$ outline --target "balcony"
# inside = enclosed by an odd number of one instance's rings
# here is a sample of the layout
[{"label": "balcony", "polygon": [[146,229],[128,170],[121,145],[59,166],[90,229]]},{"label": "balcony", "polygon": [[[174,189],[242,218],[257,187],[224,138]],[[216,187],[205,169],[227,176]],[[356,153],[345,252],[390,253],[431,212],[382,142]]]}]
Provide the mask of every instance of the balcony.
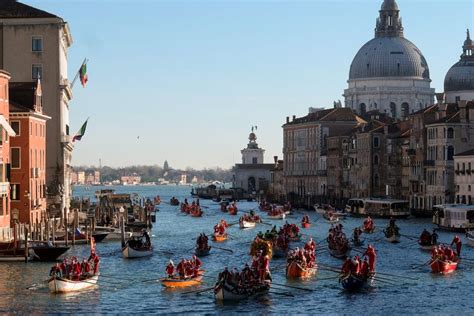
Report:
[{"label": "balcony", "polygon": [[409,156],[413,156],[416,155],[416,149],[410,148],[412,149],[407,149],[407,153]]},{"label": "balcony", "polygon": [[0,195],[7,195],[9,190],[10,184],[9,182],[0,182]]},{"label": "balcony", "polygon": [[434,168],[435,164],[435,160],[425,160],[424,162],[424,166],[433,166]]}]

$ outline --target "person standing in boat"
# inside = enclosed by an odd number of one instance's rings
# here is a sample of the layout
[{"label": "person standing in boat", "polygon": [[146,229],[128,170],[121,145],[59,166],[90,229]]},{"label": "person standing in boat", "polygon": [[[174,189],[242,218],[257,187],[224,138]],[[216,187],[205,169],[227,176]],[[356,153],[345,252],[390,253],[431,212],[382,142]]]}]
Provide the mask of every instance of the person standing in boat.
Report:
[{"label": "person standing in boat", "polygon": [[144,229],[143,232],[142,237],[145,237],[145,245],[146,247],[150,247],[151,245],[151,241],[149,233]]},{"label": "person standing in boat", "polygon": [[455,245],[456,247],[456,254],[459,259],[461,255],[462,242],[459,236],[457,235],[456,235],[451,243],[451,246]]},{"label": "person standing in boat", "polygon": [[172,278],[174,275],[175,267],[173,262],[170,258],[168,265],[167,265],[165,270],[168,276],[168,278]]},{"label": "person standing in boat", "polygon": [[58,263],[57,263],[53,266],[52,267],[50,271],[50,275],[49,273],[50,276],[62,277],[62,273],[60,264]]},{"label": "person standing in boat", "polygon": [[375,250],[372,245],[369,244],[367,249],[363,256],[367,256],[369,259],[369,270],[372,274],[375,270],[376,258],[376,254]]},{"label": "person standing in boat", "polygon": [[431,235],[431,244],[433,245],[437,245],[438,241],[438,234],[436,233],[436,229],[433,229],[433,231]]}]

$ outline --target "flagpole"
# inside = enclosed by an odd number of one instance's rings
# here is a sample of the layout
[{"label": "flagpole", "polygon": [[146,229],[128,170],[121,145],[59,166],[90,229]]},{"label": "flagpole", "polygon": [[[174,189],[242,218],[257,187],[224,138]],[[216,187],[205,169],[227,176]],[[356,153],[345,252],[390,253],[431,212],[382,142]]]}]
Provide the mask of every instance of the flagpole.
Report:
[{"label": "flagpole", "polygon": [[77,80],[78,76],[79,78],[80,72],[81,70],[83,65],[88,62],[87,58],[85,58],[79,69],[79,71],[77,71],[75,76],[71,84],[71,90],[72,90],[74,85]]}]

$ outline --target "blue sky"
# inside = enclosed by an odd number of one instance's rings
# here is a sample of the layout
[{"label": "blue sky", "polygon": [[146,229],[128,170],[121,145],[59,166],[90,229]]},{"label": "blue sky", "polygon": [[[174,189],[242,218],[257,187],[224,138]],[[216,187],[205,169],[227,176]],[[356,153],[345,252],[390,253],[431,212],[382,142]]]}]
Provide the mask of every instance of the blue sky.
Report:
[{"label": "blue sky", "polygon": [[[78,130],[85,119],[90,116],[87,132],[81,141],[76,143],[73,159],[73,165],[98,165],[100,157],[103,165],[122,166],[137,164],[163,164],[165,159],[175,168],[230,167],[240,160],[240,150],[246,145],[251,126],[258,125],[258,142],[266,151],[266,161],[271,162],[274,155],[282,156],[282,125],[288,115],[306,115],[308,107],[332,107],[333,101],[341,99],[352,59],[363,44],[371,39],[382,0],[242,1],[237,1],[67,0],[23,0],[23,2],[60,16],[69,23],[74,42],[69,55],[69,78],[73,78],[85,56],[89,59],[88,69],[89,83],[84,90],[78,83],[74,88],[74,98],[70,104],[72,132]],[[473,0],[397,0],[405,29],[405,36],[419,47],[428,61],[433,87],[440,93],[446,72],[459,58],[466,28],[473,28],[474,4]]]}]

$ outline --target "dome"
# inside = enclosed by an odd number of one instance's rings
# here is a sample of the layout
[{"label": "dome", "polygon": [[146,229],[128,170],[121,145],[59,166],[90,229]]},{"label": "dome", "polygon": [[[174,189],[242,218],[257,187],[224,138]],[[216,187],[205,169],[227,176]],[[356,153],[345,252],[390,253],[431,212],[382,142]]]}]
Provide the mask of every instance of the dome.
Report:
[{"label": "dome", "polygon": [[385,36],[381,37],[376,37],[365,44],[358,52],[352,62],[350,69],[349,80],[354,79],[385,77],[417,77],[421,79],[429,79],[429,69],[426,61],[420,50],[411,42],[403,37],[395,36]]},{"label": "dome", "polygon": [[474,90],[474,42],[470,39],[469,30],[468,30],[466,39],[463,46],[463,53],[459,61],[450,68],[445,77],[444,84],[444,88],[445,92],[459,91]]},{"label": "dome", "polygon": [[395,0],[384,0],[384,1],[381,7],[381,10],[388,10],[386,11],[396,10],[398,11],[399,9],[397,4]]},{"label": "dome", "polygon": [[470,90],[474,90],[474,59],[472,60],[463,60],[458,62],[450,68],[446,75],[444,82],[444,88],[445,92],[456,91]]}]

